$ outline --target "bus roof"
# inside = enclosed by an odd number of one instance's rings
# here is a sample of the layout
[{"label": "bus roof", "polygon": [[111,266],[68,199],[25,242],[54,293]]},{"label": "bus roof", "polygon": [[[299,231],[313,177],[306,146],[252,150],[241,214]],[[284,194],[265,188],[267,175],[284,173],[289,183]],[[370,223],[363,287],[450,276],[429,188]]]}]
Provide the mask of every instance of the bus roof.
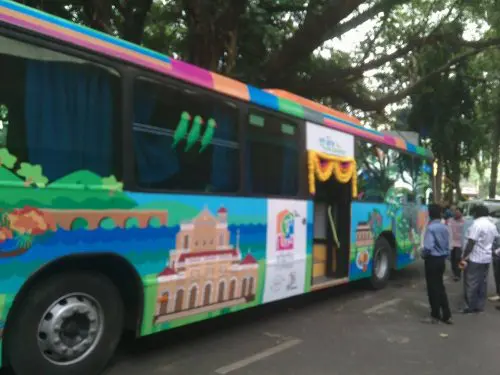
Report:
[{"label": "bus roof", "polygon": [[99,53],[114,58],[129,62],[160,73],[263,107],[336,129],[370,141],[383,144],[427,158],[433,158],[432,154],[429,150],[410,143],[399,137],[364,128],[360,123],[358,119],[296,95],[280,90],[260,90],[252,86],[200,68],[137,45],[95,30],[48,14],[32,8],[7,0],[0,0],[0,21],[19,27]]}]

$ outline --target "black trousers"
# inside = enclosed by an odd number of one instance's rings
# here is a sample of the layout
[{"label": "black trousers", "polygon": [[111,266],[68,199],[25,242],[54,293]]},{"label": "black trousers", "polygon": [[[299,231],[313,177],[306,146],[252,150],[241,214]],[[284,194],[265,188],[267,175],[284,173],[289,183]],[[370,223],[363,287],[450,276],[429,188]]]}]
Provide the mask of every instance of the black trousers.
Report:
[{"label": "black trousers", "polygon": [[493,263],[492,261],[493,267],[494,275],[496,290],[497,295],[500,296],[500,257],[496,255],[493,255]]},{"label": "black trousers", "polygon": [[431,307],[431,317],[436,319],[445,321],[451,318],[451,312],[449,306],[448,298],[446,292],[443,278],[445,270],[446,257],[438,257],[428,256],[425,260],[425,273],[429,303]]},{"label": "black trousers", "polygon": [[463,250],[459,247],[454,247],[451,251],[450,257],[450,261],[452,270],[454,277],[459,278],[461,277],[461,270],[459,267],[459,263],[461,259],[462,251]]}]

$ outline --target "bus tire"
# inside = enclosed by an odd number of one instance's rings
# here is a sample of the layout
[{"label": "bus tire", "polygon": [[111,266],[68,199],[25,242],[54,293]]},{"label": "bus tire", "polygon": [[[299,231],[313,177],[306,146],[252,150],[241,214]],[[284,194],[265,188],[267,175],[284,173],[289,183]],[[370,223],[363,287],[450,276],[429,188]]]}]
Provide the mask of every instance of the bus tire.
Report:
[{"label": "bus tire", "polygon": [[387,284],[390,276],[391,266],[391,260],[392,248],[390,244],[385,237],[379,237],[375,243],[373,255],[372,266],[372,273],[369,279],[369,284],[370,288],[376,290],[383,289]]},{"label": "bus tire", "polygon": [[123,304],[118,289],[107,277],[98,273],[72,272],[53,276],[42,281],[29,290],[15,311],[12,321],[6,323],[6,360],[16,375],[48,374],[53,375],[96,375],[102,372],[113,355],[120,340],[123,328]]}]

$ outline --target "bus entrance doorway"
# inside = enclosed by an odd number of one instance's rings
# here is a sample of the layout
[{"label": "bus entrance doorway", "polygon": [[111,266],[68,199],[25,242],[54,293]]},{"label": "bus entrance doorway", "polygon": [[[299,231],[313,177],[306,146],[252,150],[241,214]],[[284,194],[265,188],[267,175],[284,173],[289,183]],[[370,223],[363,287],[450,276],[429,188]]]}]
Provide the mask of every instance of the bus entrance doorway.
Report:
[{"label": "bus entrance doorway", "polygon": [[350,225],[351,184],[341,184],[332,178],[324,182],[316,181],[316,192],[314,200],[314,221],[313,266],[312,279],[313,289],[334,284],[343,282],[348,276],[349,269]]}]

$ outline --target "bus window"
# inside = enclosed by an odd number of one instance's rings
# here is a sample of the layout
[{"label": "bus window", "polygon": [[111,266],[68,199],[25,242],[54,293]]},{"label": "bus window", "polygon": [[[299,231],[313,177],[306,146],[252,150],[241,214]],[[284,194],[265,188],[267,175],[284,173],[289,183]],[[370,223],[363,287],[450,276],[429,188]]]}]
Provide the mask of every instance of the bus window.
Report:
[{"label": "bus window", "polygon": [[393,187],[396,177],[392,170],[388,152],[382,148],[362,140],[356,140],[356,157],[358,173],[358,200],[376,202],[384,202],[388,190]]},{"label": "bus window", "polygon": [[431,163],[425,160],[420,160],[416,158],[415,161],[420,164],[418,171],[417,178],[416,186],[417,196],[417,204],[430,204],[433,199],[433,168]]},{"label": "bus window", "polygon": [[135,81],[134,96],[134,119],[133,130],[137,183],[140,187],[169,190],[196,192],[231,193],[239,191],[239,160],[238,111],[234,103],[171,85],[162,84],[146,79],[140,78]]},{"label": "bus window", "polygon": [[[116,71],[76,57],[26,43],[4,36],[0,36],[0,107],[0,147],[5,158],[9,163],[3,165],[23,178],[27,186],[44,186],[65,177],[64,186],[77,184],[96,185],[102,186],[99,179],[113,175],[117,178],[121,178],[121,160],[120,112],[119,108],[120,98],[120,77]],[[68,178],[72,173],[85,171],[85,179]]]},{"label": "bus window", "polygon": [[296,124],[290,121],[258,111],[253,110],[249,113],[245,161],[246,189],[249,193],[263,195],[277,195],[294,196],[298,194],[298,163],[299,159],[298,144],[298,132]]},{"label": "bus window", "polygon": [[415,166],[414,158],[410,155],[390,149],[391,159],[394,162],[396,178],[395,187],[400,195],[401,194],[403,201],[407,203],[416,203],[417,178],[417,174]]}]

